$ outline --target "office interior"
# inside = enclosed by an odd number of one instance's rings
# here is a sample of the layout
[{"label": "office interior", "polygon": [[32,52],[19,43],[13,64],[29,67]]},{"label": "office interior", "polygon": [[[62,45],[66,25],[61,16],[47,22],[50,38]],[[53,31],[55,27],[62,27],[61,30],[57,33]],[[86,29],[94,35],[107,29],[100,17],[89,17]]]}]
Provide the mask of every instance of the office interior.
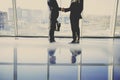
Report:
[{"label": "office interior", "polygon": [[[48,34],[49,30],[49,16],[50,12],[47,4],[47,0],[1,0],[0,5],[0,80],[120,80],[120,52],[119,54],[120,48],[120,0],[84,0],[84,8],[82,14],[83,18],[79,20],[80,32],[80,44],[69,44],[70,41],[72,41],[72,35],[69,16],[70,12],[66,13],[62,12],[59,12],[58,20],[61,24],[60,31],[55,31],[55,35],[56,43],[49,43],[49,38]],[[59,6],[65,8],[70,7],[70,0],[57,0]]]}]

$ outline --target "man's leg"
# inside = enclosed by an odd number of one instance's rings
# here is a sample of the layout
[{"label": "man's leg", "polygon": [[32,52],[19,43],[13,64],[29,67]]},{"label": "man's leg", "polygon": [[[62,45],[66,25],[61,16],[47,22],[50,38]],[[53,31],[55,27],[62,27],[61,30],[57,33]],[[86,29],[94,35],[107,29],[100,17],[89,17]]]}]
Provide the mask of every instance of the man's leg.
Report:
[{"label": "man's leg", "polygon": [[76,38],[77,36],[76,40],[79,41],[80,37],[80,33],[79,22],[79,18],[77,18],[75,24],[75,26]]},{"label": "man's leg", "polygon": [[52,19],[50,23],[49,36],[49,41],[51,42],[55,42],[54,35],[55,27],[55,23],[57,23],[53,20]]},{"label": "man's leg", "polygon": [[75,18],[71,19],[71,26],[73,38],[73,41],[70,43],[79,43],[80,34],[79,25],[79,18]]},{"label": "man's leg", "polygon": [[73,39],[71,43],[74,43],[76,40],[76,36],[75,27],[75,23],[74,19],[71,18],[71,20],[70,18],[71,24],[72,36]]}]

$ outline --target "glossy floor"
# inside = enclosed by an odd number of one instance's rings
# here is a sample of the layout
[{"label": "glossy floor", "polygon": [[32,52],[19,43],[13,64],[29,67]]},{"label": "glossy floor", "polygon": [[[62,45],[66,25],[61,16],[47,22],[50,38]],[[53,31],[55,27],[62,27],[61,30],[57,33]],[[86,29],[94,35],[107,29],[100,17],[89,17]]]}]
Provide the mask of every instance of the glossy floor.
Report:
[{"label": "glossy floor", "polygon": [[56,41],[58,42],[50,44],[47,38],[16,38],[18,39],[12,38],[0,38],[0,80],[120,80],[120,52],[119,54],[120,48],[120,39],[90,39],[84,38],[86,39],[81,39],[80,44],[69,44],[67,43],[71,41],[71,39],[62,39],[57,38]]}]

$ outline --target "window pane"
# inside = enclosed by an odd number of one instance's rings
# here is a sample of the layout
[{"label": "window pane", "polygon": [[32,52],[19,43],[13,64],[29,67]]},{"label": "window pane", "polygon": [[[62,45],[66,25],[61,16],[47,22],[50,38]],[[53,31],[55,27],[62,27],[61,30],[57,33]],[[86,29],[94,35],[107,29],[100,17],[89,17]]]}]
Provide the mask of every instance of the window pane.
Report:
[{"label": "window pane", "polygon": [[112,23],[111,21],[113,14],[114,9],[114,5],[115,1],[113,0],[84,0],[84,8],[83,17],[82,32],[82,36],[111,36],[111,29],[112,31],[111,26],[112,28],[111,23]]},{"label": "window pane", "polygon": [[27,36],[44,36],[48,35],[48,28],[49,12],[47,4],[47,0],[16,0],[17,7],[17,11],[18,25],[18,35]]},{"label": "window pane", "polygon": [[12,4],[12,0],[1,0],[0,5],[0,35],[14,35],[14,31],[13,18],[13,14],[12,10],[13,12]]}]

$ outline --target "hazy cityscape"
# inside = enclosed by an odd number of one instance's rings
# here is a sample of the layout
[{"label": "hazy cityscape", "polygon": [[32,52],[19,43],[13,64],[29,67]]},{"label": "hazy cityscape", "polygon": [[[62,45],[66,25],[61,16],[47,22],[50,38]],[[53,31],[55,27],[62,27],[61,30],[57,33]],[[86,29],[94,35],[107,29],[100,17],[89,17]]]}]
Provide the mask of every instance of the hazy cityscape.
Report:
[{"label": "hazy cityscape", "polygon": [[[47,35],[47,34],[49,27],[49,12],[47,9],[46,11],[38,10],[27,9],[17,8],[17,23],[18,35],[37,36],[40,35],[38,36],[42,35],[41,36]],[[96,34],[103,35],[108,35],[110,33],[111,29],[111,18],[112,20],[111,16],[101,15],[97,16],[99,15],[85,15],[83,16],[82,27],[82,33],[85,35],[92,35]],[[0,11],[0,35],[14,35],[15,33],[14,34],[15,29],[14,22],[13,10],[12,8],[8,8],[8,12],[9,13]],[[69,14],[65,15],[66,14],[60,14],[59,19],[58,17],[58,21],[62,24],[61,28],[61,32],[60,33],[56,33],[57,35],[66,34],[66,36],[72,35],[68,33],[70,33],[70,25]],[[117,35],[120,34],[120,14],[118,17],[117,15],[116,30],[117,28],[116,32],[117,30]],[[69,30],[68,28],[69,26]]]}]

